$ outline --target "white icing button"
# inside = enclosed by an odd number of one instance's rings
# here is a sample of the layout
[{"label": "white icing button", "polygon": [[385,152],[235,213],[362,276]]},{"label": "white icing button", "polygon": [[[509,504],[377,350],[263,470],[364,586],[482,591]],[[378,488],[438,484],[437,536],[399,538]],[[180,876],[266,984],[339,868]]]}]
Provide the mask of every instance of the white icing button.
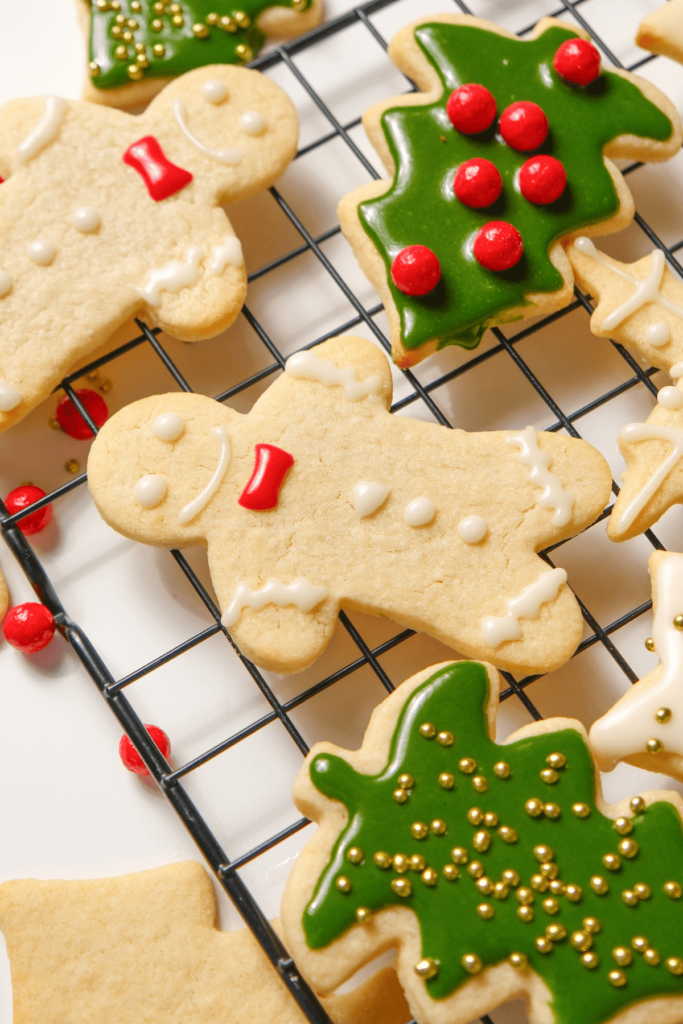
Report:
[{"label": "white icing button", "polygon": [[404,514],[404,519],[409,526],[417,527],[428,524],[434,517],[436,510],[432,501],[425,497],[421,497],[412,501],[406,506]]},{"label": "white icing button", "polygon": [[202,96],[210,103],[218,104],[226,98],[227,94],[227,88],[221,80],[217,79],[208,79],[201,87]]},{"label": "white icing button", "polygon": [[91,207],[84,206],[76,208],[73,212],[71,218],[71,225],[78,230],[84,233],[89,233],[94,231],[100,226],[100,217],[98,211]]},{"label": "white icing button", "polygon": [[382,505],[390,493],[391,488],[381,484],[373,482],[362,481],[353,486],[353,498],[355,511],[359,519],[370,515]]},{"label": "white icing button", "polygon": [[27,251],[29,256],[37,265],[45,266],[51,263],[54,258],[56,251],[54,245],[49,241],[40,239],[28,244]]},{"label": "white icing button", "polygon": [[185,425],[184,419],[178,414],[174,412],[162,413],[154,419],[152,426],[152,430],[156,437],[161,440],[167,442],[173,442],[177,440],[183,432]]},{"label": "white icing button", "polygon": [[674,379],[676,379],[683,376],[683,360],[675,364],[671,367],[669,371],[669,375]]},{"label": "white icing button", "polygon": [[0,271],[0,298],[1,298],[8,294],[11,288],[11,279],[9,275],[4,271]]},{"label": "white icing button", "polygon": [[163,500],[166,495],[167,487],[165,479],[161,475],[155,474],[142,476],[134,486],[134,496],[139,505],[146,509],[150,509],[156,506]]},{"label": "white icing button", "polygon": [[683,407],[683,393],[676,386],[666,386],[658,391],[657,400],[660,405],[667,409],[676,410]]},{"label": "white icing button", "polygon": [[460,537],[465,543],[472,544],[476,544],[483,539],[488,531],[488,525],[486,521],[483,517],[476,515],[471,515],[461,520],[458,525],[458,533]]},{"label": "white icing button", "polygon": [[0,380],[0,412],[7,412],[12,410],[22,401],[22,396],[19,391],[12,387],[4,381]]},{"label": "white icing button", "polygon": [[671,334],[668,325],[662,322],[657,322],[652,324],[647,328],[645,336],[648,343],[654,347],[662,347],[670,340]]},{"label": "white icing button", "polygon": [[241,115],[239,121],[239,126],[244,133],[254,136],[261,134],[266,126],[266,121],[263,115],[256,111],[248,111]]}]

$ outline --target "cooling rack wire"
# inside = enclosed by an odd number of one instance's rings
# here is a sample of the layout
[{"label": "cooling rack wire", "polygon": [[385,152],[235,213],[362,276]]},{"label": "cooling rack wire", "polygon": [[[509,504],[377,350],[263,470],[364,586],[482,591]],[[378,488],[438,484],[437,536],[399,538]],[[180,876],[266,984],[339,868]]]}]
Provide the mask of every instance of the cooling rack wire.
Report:
[{"label": "cooling rack wire", "polygon": [[[301,818],[231,859],[215,826],[188,789],[190,776],[273,723],[281,729],[303,758],[310,747],[293,713],[331,687],[343,694],[343,683],[368,668],[376,681],[375,703],[402,681],[400,657],[388,668],[385,656],[405,646],[415,634],[410,630],[394,631],[379,645],[367,635],[366,618],[339,613],[340,624],[355,655],[322,679],[307,672],[305,689],[283,700],[277,682],[244,658],[221,623],[219,609],[189,556],[178,550],[170,552],[207,623],[199,632],[118,679],[61,599],[39,555],[17,528],[22,517],[51,502],[58,516],[67,494],[86,488],[86,473],[80,473],[20,514],[10,515],[0,501],[0,521],[3,537],[40,600],[54,613],[58,628],[122,728],[133,741],[158,786],[194,840],[220,885],[253,933],[311,1024],[329,1024],[328,1015],[305,983],[240,871],[307,827]],[[636,396],[644,418],[656,395],[655,368],[645,366],[614,341],[607,373],[597,373],[599,387],[585,383],[577,405],[575,390],[563,386],[563,378],[593,370],[565,341],[579,330],[586,338],[592,300],[577,289],[569,307],[519,328],[493,329],[473,354],[451,349],[431,370],[395,371],[398,395],[391,411],[473,429],[523,425],[513,421],[493,424],[479,419],[465,402],[473,423],[452,410],[468,389],[470,397],[480,393],[490,369],[524,386],[545,429],[591,440],[609,424],[614,435],[629,418],[621,404],[625,396]],[[264,712],[177,767],[170,766],[150,739],[135,705],[135,684],[218,635],[224,639],[228,656],[238,659],[261,696]],[[381,175],[359,129],[360,115],[343,123],[307,68],[306,58],[332,38],[344,39],[351,30],[367,33],[373,46],[386,50],[387,40],[378,26],[383,11],[402,8],[401,0],[370,0],[301,37],[263,54],[250,65],[279,78],[285,71],[318,110],[323,129],[300,149],[297,160],[339,143],[357,164],[358,182]],[[311,258],[352,315],[306,343],[306,349],[334,335],[358,332],[390,351],[381,306],[367,301],[367,288],[359,298],[358,278],[343,272],[326,243],[340,234],[338,224],[315,235],[306,212],[275,187],[270,194],[299,242],[249,275],[250,282],[273,279],[278,269]],[[594,648],[606,655],[589,663],[595,686],[600,672],[617,673],[625,687],[643,675],[628,626],[647,614],[651,601],[632,602],[610,621],[582,600],[590,575],[613,572],[594,563],[595,548],[574,559],[577,571],[568,581],[574,585],[587,629],[573,661],[585,678],[587,666],[580,656]],[[95,434],[97,429],[77,396],[75,383],[121,361],[134,349],[146,349],[167,375],[166,388],[191,392],[190,374],[159,331],[137,319],[139,334],[65,378],[56,392],[68,394]],[[261,368],[213,395],[220,402],[238,401],[245,392],[250,403],[283,367],[294,346],[278,336],[277,323],[255,313],[247,301],[241,315],[261,349]],[[621,7],[615,0],[564,0],[553,9],[546,3],[540,13],[564,17],[587,29],[608,63],[624,67],[611,46],[610,21]],[[503,672],[507,684],[500,702],[516,701],[515,724],[543,718],[539,705],[548,705],[548,678],[535,675],[520,679]],[[668,233],[637,212],[628,234],[631,245],[661,248],[673,273],[683,275],[676,253],[683,247],[683,239],[669,245],[661,236]],[[681,510],[672,510],[659,534],[650,530],[633,555],[640,569],[640,597],[643,593],[647,553],[680,537]],[[452,9],[492,17],[485,2],[454,0]],[[553,546],[540,554],[552,566],[576,540]],[[418,0],[403,21],[433,11],[429,0]],[[523,17],[532,4],[508,3],[506,15]],[[538,349],[523,344],[542,336],[551,354],[541,359]],[[639,17],[654,6],[630,4],[634,32]],[[647,55],[627,66],[630,71],[664,59]],[[536,18],[528,24],[513,25],[520,37],[528,37]],[[647,616],[636,629],[639,643],[646,634]],[[643,166],[637,162],[622,168],[630,176]],[[647,189],[635,189],[637,205],[642,191],[647,207]],[[606,454],[619,466],[615,447]],[[592,339],[588,345],[609,346],[609,342]],[[626,599],[637,591],[624,587]],[[562,339],[553,353],[553,338]],[[405,92],[414,87],[404,79]]]}]

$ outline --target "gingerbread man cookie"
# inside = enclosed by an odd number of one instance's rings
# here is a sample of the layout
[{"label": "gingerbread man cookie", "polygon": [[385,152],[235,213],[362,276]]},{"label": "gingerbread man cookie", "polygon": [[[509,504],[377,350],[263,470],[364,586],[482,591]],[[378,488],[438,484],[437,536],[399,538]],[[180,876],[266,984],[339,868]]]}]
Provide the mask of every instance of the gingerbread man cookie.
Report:
[{"label": "gingerbread man cookie", "polygon": [[211,574],[225,624],[246,656],[265,668],[291,673],[310,665],[330,640],[340,607],[389,616],[403,625],[424,631],[463,653],[484,655],[511,671],[546,671],[568,660],[580,640],[583,619],[561,568],[550,569],[535,553],[558,539],[576,534],[593,522],[608,500],[611,476],[603,457],[584,441],[527,429],[473,434],[390,414],[392,386],[389,363],[379,348],[361,338],[338,338],[289,358],[284,372],[245,416],[200,395],[172,394],[143,399],[120,411],[105,424],[89,452],[88,485],[100,513],[113,528],[136,541],[167,547],[206,544]]},{"label": "gingerbread man cookie", "polygon": [[667,56],[683,64],[683,0],[670,0],[645,17],[640,23],[636,37],[637,45],[653,53]]},{"label": "gingerbread man cookie", "polygon": [[0,431],[14,424],[49,393],[73,364],[107,340],[113,331],[136,314],[148,317],[182,341],[213,337],[234,322],[245,297],[246,276],[240,243],[220,205],[242,199],[271,184],[286,167],[296,151],[298,130],[295,110],[285,93],[265,76],[247,69],[216,65],[193,71],[171,83],[140,118],[89,104],[50,97],[14,101],[0,108],[0,177],[7,179],[0,186]]},{"label": "gingerbread man cookie", "polygon": [[[306,1019],[248,929],[223,933],[215,928],[215,897],[207,872],[194,860],[118,877],[93,880],[43,881],[29,879],[6,882],[0,886],[0,925],[6,941],[12,976],[14,1024],[180,1024],[305,1024]],[[348,994],[331,996],[323,1002],[334,1024],[405,1024],[411,1018],[393,968],[385,968]]]},{"label": "gingerbread man cookie", "polygon": [[543,18],[526,41],[491,23],[466,15],[440,13],[402,28],[388,47],[392,60],[423,91],[394,97],[370,108],[362,121],[392,180],[375,181],[355,190],[339,203],[340,224],[362,267],[384,302],[389,319],[394,359],[401,366],[410,366],[450,343],[474,349],[488,327],[558,310],[572,300],[573,277],[561,243],[578,232],[594,235],[621,230],[633,217],[633,200],[623,178],[609,157],[659,161],[675,156],[681,145],[681,122],[672,102],[650,83],[618,68],[601,68],[599,53],[583,32],[555,19]]},{"label": "gingerbread man cookie", "polygon": [[398,947],[397,972],[415,1019],[426,1024],[466,1024],[512,999],[524,998],[532,1024],[630,1024],[637,1022],[672,1024],[683,1015],[683,837],[681,797],[673,792],[646,793],[612,806],[604,802],[582,724],[571,719],[550,719],[523,727],[499,745],[494,742],[500,678],[492,667],[471,661],[428,668],[403,684],[374,711],[361,749],[351,752],[323,742],[312,748],[293,787],[297,807],[320,826],[295,863],[284,893],[282,911],[286,942],[303,974],[318,993],[331,991],[386,948]]},{"label": "gingerbread man cookie", "polygon": [[88,40],[88,76],[83,99],[129,110],[147,103],[174,77],[197,67],[214,64],[243,64],[253,59],[264,44],[267,35],[290,38],[308,31],[318,25],[323,13],[322,0],[246,0],[237,4],[219,0],[75,0]]}]

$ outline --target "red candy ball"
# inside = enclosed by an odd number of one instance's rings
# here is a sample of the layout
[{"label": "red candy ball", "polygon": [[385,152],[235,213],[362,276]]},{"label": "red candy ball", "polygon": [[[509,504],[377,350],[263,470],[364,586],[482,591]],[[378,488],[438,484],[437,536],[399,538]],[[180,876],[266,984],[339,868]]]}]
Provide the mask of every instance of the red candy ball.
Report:
[{"label": "red candy ball", "polygon": [[548,135],[549,127],[547,119],[543,111],[537,104],[527,101],[519,101],[508,106],[500,117],[499,128],[504,141],[513,149],[524,152],[535,149],[542,145]]},{"label": "red candy ball", "polygon": [[475,208],[481,208],[488,207],[497,200],[501,193],[503,185],[500,173],[493,163],[486,159],[480,158],[474,158],[465,162],[459,167],[454,179],[454,191],[457,198],[468,207]]},{"label": "red candy ball", "polygon": [[391,276],[397,288],[406,295],[415,296],[421,296],[429,292],[439,283],[441,272],[439,261],[435,254],[427,247],[418,244],[404,248],[393,260],[391,271]]},{"label": "red candy ball", "polygon": [[37,653],[46,647],[52,639],[55,631],[55,620],[48,608],[42,604],[33,602],[29,602],[13,607],[9,610],[4,620],[3,629],[5,637],[8,643],[23,653],[28,654]]},{"label": "red candy ball", "polygon": [[473,83],[462,85],[452,92],[447,102],[446,111],[451,122],[456,129],[465,134],[477,134],[487,129],[492,123],[496,114],[496,102],[491,93],[482,85]]},{"label": "red candy ball", "polygon": [[587,40],[580,38],[568,40],[561,44],[556,53],[553,61],[553,65],[558,74],[568,81],[576,85],[585,86],[594,81],[600,73],[600,54],[596,47]]},{"label": "red candy ball", "polygon": [[[124,765],[128,771],[142,776],[150,774],[139,754],[128,737],[123,734],[119,744],[119,755]],[[166,733],[159,727],[152,725],[145,725],[146,729],[163,756],[168,760],[171,750],[170,741]]]},{"label": "red candy ball", "polygon": [[[11,491],[5,499],[5,505],[9,513],[13,515],[29,506],[36,501],[46,496],[46,492],[40,488],[30,485],[23,485]],[[24,535],[33,535],[43,530],[51,522],[53,510],[52,505],[49,504],[18,521],[17,525]]]},{"label": "red candy ball", "polygon": [[473,251],[475,257],[480,264],[488,270],[497,271],[508,270],[518,262],[523,253],[523,244],[521,236],[514,226],[504,221],[492,221],[482,227],[477,234],[474,242]]},{"label": "red candy ball", "polygon": [[[72,438],[83,440],[91,439],[93,435],[91,430],[70,398],[66,394],[60,401],[56,410],[56,417],[64,432]],[[76,394],[97,426],[101,427],[108,419],[109,411],[103,398],[95,391],[86,388],[76,389]]]},{"label": "red candy ball", "polygon": [[562,194],[566,186],[566,174],[562,163],[554,157],[546,155],[537,155],[527,160],[519,171],[519,184],[522,195],[529,201],[536,204],[545,205],[556,201]]}]

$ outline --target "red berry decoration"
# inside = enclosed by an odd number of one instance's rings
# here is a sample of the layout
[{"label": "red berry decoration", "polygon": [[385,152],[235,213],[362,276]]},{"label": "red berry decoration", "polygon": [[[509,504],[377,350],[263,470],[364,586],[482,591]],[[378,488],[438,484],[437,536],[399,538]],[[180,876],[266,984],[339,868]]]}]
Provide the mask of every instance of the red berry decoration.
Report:
[{"label": "red berry decoration", "polygon": [[391,268],[391,276],[397,288],[406,295],[415,296],[421,296],[429,292],[439,283],[441,272],[439,261],[433,251],[423,245],[412,245],[403,249],[394,259]]},{"label": "red berry decoration", "polygon": [[42,604],[33,602],[28,602],[13,607],[9,610],[4,620],[3,629],[6,640],[9,644],[25,654],[32,654],[43,650],[52,640],[55,630],[55,620],[48,608]]},{"label": "red berry decoration", "polygon": [[564,192],[566,185],[566,174],[562,163],[554,157],[546,155],[537,155],[527,160],[519,171],[519,184],[522,195],[529,201],[536,204],[545,205],[556,201]]},{"label": "red berry decoration", "polygon": [[[46,497],[46,492],[40,488],[30,485],[23,485],[9,492],[5,500],[5,506],[11,515],[21,511],[40,499]],[[18,521],[17,525],[24,535],[32,535],[40,532],[49,524],[52,518],[53,510],[52,505],[49,504]]]},{"label": "red berry decoration", "polygon": [[596,47],[587,40],[580,38],[568,40],[561,44],[556,53],[553,61],[553,65],[557,73],[572,84],[583,86],[588,85],[596,79],[600,72],[600,54]]},{"label": "red berry decoration", "polygon": [[[143,776],[150,774],[135,747],[127,736],[122,735],[119,745],[119,755],[124,765],[128,771]],[[147,731],[162,754],[167,760],[171,751],[170,741],[166,733],[159,727],[152,725],[145,725]]]},{"label": "red berry decoration", "polygon": [[459,167],[454,179],[454,191],[457,198],[468,207],[477,209],[487,207],[496,201],[501,193],[503,185],[499,171],[491,161],[481,158],[474,158],[465,162]]},{"label": "red berry decoration", "polygon": [[541,107],[530,101],[519,101],[508,106],[500,117],[499,128],[504,141],[513,149],[524,152],[536,149],[543,144],[548,134],[549,128],[548,121]]},{"label": "red berry decoration", "polygon": [[465,134],[475,134],[485,131],[493,122],[496,115],[496,102],[491,93],[482,85],[473,83],[462,85],[452,92],[447,102],[446,111],[451,122],[456,129]]},{"label": "red berry decoration", "polygon": [[[91,430],[70,398],[66,394],[60,401],[56,410],[56,417],[64,432],[70,437],[81,440],[91,439],[93,435]],[[104,399],[95,391],[86,388],[76,389],[76,394],[99,429],[108,419],[109,412]]]},{"label": "red berry decoration", "polygon": [[514,226],[504,221],[492,221],[482,227],[477,234],[474,242],[473,251],[475,257],[480,264],[488,270],[497,271],[508,270],[518,262],[523,253],[523,244],[521,236]]}]

